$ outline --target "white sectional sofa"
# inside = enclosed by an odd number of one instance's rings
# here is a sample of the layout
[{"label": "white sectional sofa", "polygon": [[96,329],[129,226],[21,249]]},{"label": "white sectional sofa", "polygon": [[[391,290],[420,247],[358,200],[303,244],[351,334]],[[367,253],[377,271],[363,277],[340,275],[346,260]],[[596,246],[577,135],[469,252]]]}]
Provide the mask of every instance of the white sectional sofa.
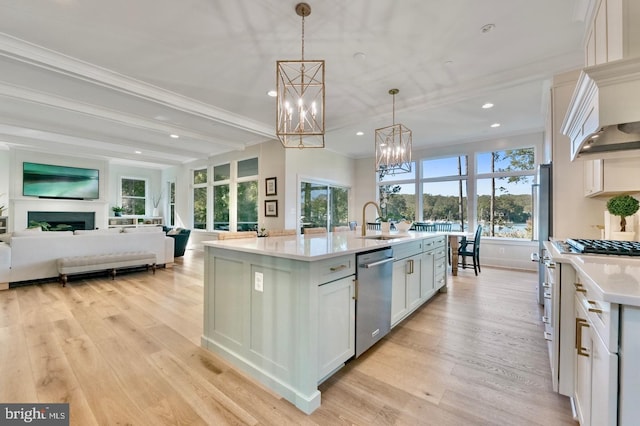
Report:
[{"label": "white sectional sofa", "polygon": [[166,235],[159,226],[148,228],[125,228],[121,233],[119,229],[88,231],[43,232],[20,231],[13,233],[8,243],[0,243],[0,288],[8,288],[7,283],[11,283],[48,278],[57,279],[58,275],[57,259],[64,257],[98,255],[131,252],[151,252],[156,254],[156,265],[172,265],[174,261],[174,240]]}]

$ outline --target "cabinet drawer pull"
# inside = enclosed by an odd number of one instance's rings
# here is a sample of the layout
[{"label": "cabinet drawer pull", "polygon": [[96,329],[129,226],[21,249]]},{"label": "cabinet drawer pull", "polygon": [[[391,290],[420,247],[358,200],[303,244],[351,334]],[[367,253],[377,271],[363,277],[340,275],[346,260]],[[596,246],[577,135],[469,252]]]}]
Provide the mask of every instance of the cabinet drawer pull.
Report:
[{"label": "cabinet drawer pull", "polygon": [[346,269],[348,266],[344,264],[341,265],[332,267],[330,267],[330,271],[333,272],[337,272]]},{"label": "cabinet drawer pull", "polygon": [[541,319],[543,323],[548,324],[550,323],[550,321],[549,317],[545,316],[542,316]]},{"label": "cabinet drawer pull", "polygon": [[590,355],[586,352],[587,349],[582,347],[582,327],[590,327],[587,321],[583,319],[576,317],[576,337],[575,346],[577,351],[577,355],[587,357]]},{"label": "cabinet drawer pull", "polygon": [[545,340],[550,341],[554,340],[553,339],[553,337],[551,333],[549,332],[544,332],[544,336]]},{"label": "cabinet drawer pull", "polygon": [[587,290],[583,288],[578,288],[578,287],[574,290],[577,292],[583,293],[587,293]]},{"label": "cabinet drawer pull", "polygon": [[545,292],[543,295],[544,299],[546,299],[551,300],[552,298],[551,293]]},{"label": "cabinet drawer pull", "polygon": [[549,289],[551,288],[551,284],[547,283],[548,282],[543,282],[542,287],[545,289]]},{"label": "cabinet drawer pull", "polygon": [[591,312],[599,314],[602,314],[603,312],[603,310],[602,309],[594,308],[589,308],[588,311]]}]

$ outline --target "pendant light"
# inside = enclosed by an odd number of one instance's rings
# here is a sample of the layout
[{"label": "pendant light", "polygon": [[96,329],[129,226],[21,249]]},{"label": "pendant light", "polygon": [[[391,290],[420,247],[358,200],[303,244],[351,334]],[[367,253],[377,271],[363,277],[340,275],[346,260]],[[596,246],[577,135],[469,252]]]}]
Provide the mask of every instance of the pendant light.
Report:
[{"label": "pendant light", "polygon": [[403,125],[395,123],[395,95],[399,93],[399,89],[392,89],[388,91],[393,97],[393,125],[381,128],[375,130],[375,145],[376,171],[385,173],[385,174],[403,171],[406,172],[411,172],[412,165],[411,161],[412,139],[412,131]]},{"label": "pendant light", "polygon": [[301,60],[277,60],[277,114],[276,133],[284,148],[324,148],[324,142],[325,124],[324,119],[325,95],[324,72],[324,60],[304,60],[304,19],[311,14],[311,7],[306,3],[298,3],[295,8],[296,14],[302,18],[302,55]]}]

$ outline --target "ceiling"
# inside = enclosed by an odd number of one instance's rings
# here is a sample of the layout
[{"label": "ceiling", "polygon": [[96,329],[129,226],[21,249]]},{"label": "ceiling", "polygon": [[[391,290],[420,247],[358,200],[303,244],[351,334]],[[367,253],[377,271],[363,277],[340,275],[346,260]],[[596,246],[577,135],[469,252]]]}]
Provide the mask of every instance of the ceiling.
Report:
[{"label": "ceiling", "polygon": [[[275,60],[301,58],[301,18],[294,12],[296,1],[280,0],[0,0],[0,144],[31,150],[135,162],[156,168],[176,165],[264,142],[275,137],[275,100],[265,93],[275,88]],[[373,155],[374,129],[392,124],[392,87],[397,89],[395,119],[412,130],[414,149],[482,140],[542,130],[551,75],[582,66],[585,23],[593,0],[375,0],[309,0],[313,12],[305,21],[305,58],[326,60],[326,148],[357,159]],[[496,105],[490,109],[480,108],[486,101]],[[481,31],[487,23],[495,25],[491,31]]]}]

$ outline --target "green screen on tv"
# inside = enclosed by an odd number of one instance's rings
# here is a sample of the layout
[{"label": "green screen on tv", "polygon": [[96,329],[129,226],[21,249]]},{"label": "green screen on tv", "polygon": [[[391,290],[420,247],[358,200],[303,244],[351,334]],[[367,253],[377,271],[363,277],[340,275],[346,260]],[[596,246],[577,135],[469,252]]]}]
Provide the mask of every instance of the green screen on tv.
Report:
[{"label": "green screen on tv", "polygon": [[99,170],[95,169],[82,168],[23,162],[23,195],[47,198],[88,199],[99,199]]}]

